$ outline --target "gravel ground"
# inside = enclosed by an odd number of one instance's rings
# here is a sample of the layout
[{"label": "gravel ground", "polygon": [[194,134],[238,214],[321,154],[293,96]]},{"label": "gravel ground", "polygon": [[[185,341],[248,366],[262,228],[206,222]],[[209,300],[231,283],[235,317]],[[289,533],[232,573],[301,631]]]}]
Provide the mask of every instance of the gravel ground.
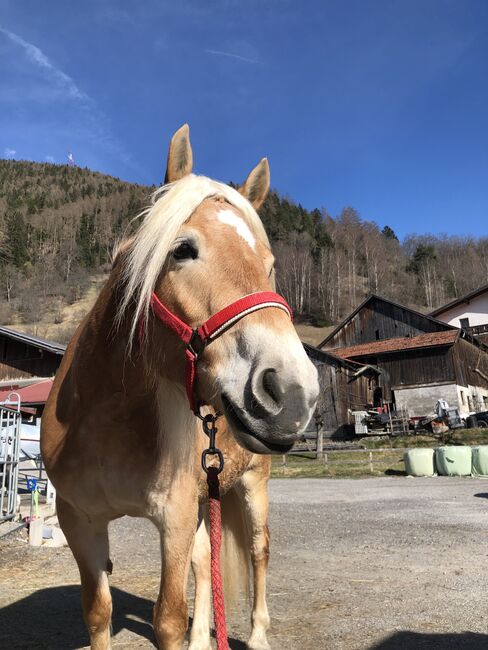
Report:
[{"label": "gravel ground", "polygon": [[[428,479],[378,478],[356,480],[338,479],[273,480],[270,485],[272,547],[269,580],[269,604],[272,621],[269,637],[272,649],[403,649],[488,648],[488,484],[477,479],[438,478]],[[30,548],[18,532],[0,543],[0,648],[16,648],[69,650],[84,647],[88,640],[81,621],[77,569],[68,549]],[[158,535],[148,522],[126,518],[112,524],[111,534],[114,571],[111,581],[114,600],[113,648],[154,648],[151,620],[152,604],[158,589]],[[243,605],[241,613],[234,613],[229,623],[232,650],[244,650],[249,629],[247,608]]]}]

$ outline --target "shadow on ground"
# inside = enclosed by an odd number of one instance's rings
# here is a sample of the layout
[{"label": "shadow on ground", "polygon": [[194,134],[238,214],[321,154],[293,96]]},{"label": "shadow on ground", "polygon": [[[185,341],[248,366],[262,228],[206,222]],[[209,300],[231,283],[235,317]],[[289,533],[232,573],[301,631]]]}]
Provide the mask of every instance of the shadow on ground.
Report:
[{"label": "shadow on ground", "polygon": [[401,470],[390,469],[386,469],[384,473],[387,476],[403,476],[403,477],[407,476],[407,473],[405,471]]},{"label": "shadow on ground", "polygon": [[394,634],[389,638],[381,642],[370,647],[370,650],[443,650],[447,649],[466,650],[486,650],[488,647],[488,635],[466,632],[461,633],[439,634],[427,634],[415,632],[403,631]]},{"label": "shadow on ground", "polygon": [[[0,610],[0,648],[19,648],[33,650],[74,650],[89,645],[89,639],[82,618],[80,589],[77,585],[66,586],[42,589]],[[125,629],[156,647],[152,624],[153,601],[130,594],[112,586],[113,611],[112,628],[113,636]],[[232,650],[245,650],[246,645],[239,640],[229,639]]]}]

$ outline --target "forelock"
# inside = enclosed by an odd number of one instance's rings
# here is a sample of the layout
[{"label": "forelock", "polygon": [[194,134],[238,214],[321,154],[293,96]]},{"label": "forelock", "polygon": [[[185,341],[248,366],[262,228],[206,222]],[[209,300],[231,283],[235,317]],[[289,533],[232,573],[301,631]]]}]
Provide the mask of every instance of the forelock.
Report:
[{"label": "forelock", "polygon": [[141,320],[147,319],[152,294],[171,247],[181,227],[205,199],[214,196],[220,196],[241,212],[258,239],[269,248],[269,241],[259,216],[245,197],[231,187],[203,176],[190,174],[173,183],[165,185],[154,192],[150,207],[137,217],[142,220],[138,230],[131,242],[128,250],[122,275],[122,298],[118,307],[117,322],[121,322],[131,301],[136,303],[131,322],[129,345],[130,347]]}]

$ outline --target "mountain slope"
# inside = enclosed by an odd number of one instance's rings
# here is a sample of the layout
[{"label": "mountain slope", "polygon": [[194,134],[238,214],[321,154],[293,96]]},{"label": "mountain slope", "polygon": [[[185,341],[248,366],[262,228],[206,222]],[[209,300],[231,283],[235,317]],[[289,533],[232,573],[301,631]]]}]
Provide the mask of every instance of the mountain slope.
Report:
[{"label": "mountain slope", "polygon": [[[77,322],[93,302],[98,289],[110,268],[111,253],[117,240],[133,232],[137,225],[133,220],[149,203],[154,187],[136,185],[88,169],[24,161],[0,160],[0,323],[64,342],[71,334]],[[334,218],[324,209],[308,210],[271,190],[259,213],[271,239],[276,260],[277,289],[287,298],[300,322],[307,326],[329,326],[340,321],[370,293],[376,293],[421,311],[427,311],[488,282],[488,239],[428,235],[411,236],[401,243],[391,228],[364,220],[354,208],[346,207]],[[312,328],[309,340],[314,341],[315,334]]]}]

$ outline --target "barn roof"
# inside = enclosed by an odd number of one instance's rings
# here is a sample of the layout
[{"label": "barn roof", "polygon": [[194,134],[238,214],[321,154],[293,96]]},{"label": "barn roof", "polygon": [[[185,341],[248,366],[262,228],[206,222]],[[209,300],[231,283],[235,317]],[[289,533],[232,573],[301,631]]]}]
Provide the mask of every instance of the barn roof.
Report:
[{"label": "barn roof", "polygon": [[53,384],[53,378],[37,381],[25,386],[15,387],[14,385],[8,388],[4,388],[0,389],[0,402],[3,404],[12,393],[18,393],[22,405],[32,405],[45,404]]},{"label": "barn roof", "polygon": [[380,369],[370,365],[365,365],[356,361],[341,357],[336,354],[336,350],[332,353],[328,350],[323,350],[309,344],[301,342],[309,356],[323,362],[342,367],[356,373],[363,369],[367,369],[377,374],[382,374]]},{"label": "barn roof", "polygon": [[422,334],[414,337],[404,337],[387,339],[341,348],[334,349],[334,355],[346,359],[353,357],[376,355],[401,351],[450,345],[454,344],[460,335],[460,330],[456,328],[452,330]]},{"label": "barn roof", "polygon": [[35,336],[3,327],[0,327],[0,337],[4,337],[24,343],[31,346],[45,350],[58,355],[63,356],[67,347],[62,344],[45,340]]},{"label": "barn roof", "polygon": [[463,296],[452,301],[436,309],[430,313],[430,317],[436,317],[441,314],[460,304],[467,303],[471,300],[484,293],[488,293],[488,284],[486,284],[468,293]]},{"label": "barn roof", "polygon": [[375,300],[386,303],[415,314],[430,321],[433,321],[444,326],[445,329],[458,329],[453,326],[447,324],[432,317],[432,315],[422,313],[404,305],[382,297],[375,294],[371,294],[329,334],[322,342],[317,345],[320,349],[330,340],[350,321],[366,306]]}]

